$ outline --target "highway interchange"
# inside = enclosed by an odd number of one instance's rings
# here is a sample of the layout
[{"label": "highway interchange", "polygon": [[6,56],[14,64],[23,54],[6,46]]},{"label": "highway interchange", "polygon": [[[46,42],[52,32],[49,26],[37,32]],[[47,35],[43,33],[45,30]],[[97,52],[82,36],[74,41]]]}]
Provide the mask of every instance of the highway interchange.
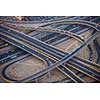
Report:
[{"label": "highway interchange", "polygon": [[[70,79],[70,82],[83,83],[87,82],[83,79],[84,75],[85,75],[95,80],[94,82],[100,82],[100,46],[98,37],[100,37],[100,27],[98,23],[99,23],[100,19],[99,17],[88,17],[82,16],[84,17],[63,17],[55,19],[39,21],[20,21],[20,22],[1,19],[0,20],[1,25],[0,26],[0,39],[7,42],[3,43],[1,43],[1,48],[4,48],[10,46],[10,48],[13,44],[13,46],[5,55],[5,51],[3,54],[1,52],[0,63],[1,65],[13,59],[17,59],[9,63],[1,69],[1,78],[5,80],[7,82],[18,82],[16,83],[24,82],[28,82],[36,80],[48,73],[56,68],[67,77]],[[47,67],[44,69],[33,75],[32,75],[20,80],[13,79],[7,76],[6,74],[6,70],[17,62],[21,60],[26,58],[32,55],[40,59],[46,63],[47,63]],[[54,46],[61,43],[70,39],[73,38],[80,42],[80,45],[69,53],[68,53]],[[87,48],[90,53],[88,59],[85,59],[76,55],[84,48]],[[92,30],[92,34],[87,38],[82,37],[82,34],[89,30]],[[76,70],[83,74],[83,77],[81,77],[71,70],[70,67],[71,67]],[[94,51],[92,45],[94,45],[96,53],[96,60],[94,63]],[[11,49],[12,51],[12,48],[17,49],[15,53],[10,52]],[[44,32],[49,33],[42,36],[41,35],[40,33],[46,33]],[[33,27],[36,25],[38,27]],[[15,58],[19,57],[18,59]],[[4,47],[2,47],[3,44]]]}]

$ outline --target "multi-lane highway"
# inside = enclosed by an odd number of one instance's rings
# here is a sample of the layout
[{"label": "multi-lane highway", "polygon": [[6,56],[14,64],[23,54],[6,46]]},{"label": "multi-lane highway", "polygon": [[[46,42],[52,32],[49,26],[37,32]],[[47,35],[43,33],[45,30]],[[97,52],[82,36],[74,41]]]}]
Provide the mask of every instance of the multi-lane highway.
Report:
[{"label": "multi-lane highway", "polygon": [[[13,33],[16,35],[19,35],[17,34]],[[34,42],[33,40],[32,42]],[[41,49],[40,47],[39,49]],[[6,29],[5,28],[5,30],[6,30]],[[8,31],[8,30],[7,29],[7,31]],[[11,31],[10,32],[11,34]],[[21,35],[22,35],[22,34],[21,33]],[[25,39],[25,36],[24,37]],[[27,37],[27,39],[28,39],[28,38]],[[39,44],[38,43],[38,45],[39,45]],[[47,51],[46,50],[46,52],[47,52]],[[55,54],[55,56],[56,56],[56,55]]]},{"label": "multi-lane highway", "polygon": [[[33,50],[30,51],[32,54],[35,54],[35,51],[33,52]],[[26,51],[27,50],[24,45],[23,45]],[[65,69],[66,72],[66,68],[64,68],[62,67],[63,69]],[[37,56],[39,53],[36,54]],[[67,71],[67,72],[69,72]],[[16,34],[15,34],[16,35]],[[11,41],[12,41],[12,40]],[[17,43],[18,44],[18,43]],[[28,49],[29,50],[29,49]],[[45,49],[44,49],[45,50]],[[29,51],[28,52],[29,52]],[[49,52],[48,52],[49,53]],[[54,53],[53,54],[54,54]],[[40,55],[39,55],[40,56]],[[43,57],[42,58],[43,58]],[[46,59],[46,58],[45,58]],[[82,82],[82,81],[81,82]]]},{"label": "multi-lane highway", "polygon": [[[23,82],[35,79],[43,75],[53,69],[57,67],[58,69],[69,76],[74,82],[84,82],[83,80],[69,70],[69,69],[62,65],[60,64],[66,63],[64,62],[68,61],[67,65],[68,64],[72,66],[79,71],[80,71],[91,77],[92,77],[97,80],[99,80],[100,78],[99,67],[100,69],[99,65],[94,64],[95,68],[88,67],[88,64],[93,64],[87,61],[80,58],[74,57],[76,58],[72,58],[75,54],[79,52],[80,50],[86,46],[98,36],[99,32],[94,33],[88,40],[83,42],[80,46],[80,47],[76,49],[71,53],[70,54],[63,52],[60,50],[50,45],[47,45],[47,44],[36,39],[26,35],[23,33],[17,31],[11,28],[1,25],[0,30],[1,33],[0,36],[2,39],[20,48],[27,52],[28,52],[33,55],[35,54],[35,56],[40,56],[41,53],[43,53],[42,57],[43,59],[43,56],[49,57],[51,59],[52,57],[53,63],[53,64],[49,66],[44,70],[36,74],[26,78],[20,81],[16,81],[19,82]],[[73,23],[77,24],[75,23],[81,24],[81,23],[95,29],[95,30],[99,31],[100,27],[96,24],[85,21],[67,21],[67,22],[72,24]],[[63,31],[57,31],[49,29],[49,31],[59,33],[63,33]],[[39,28],[35,30],[40,30],[42,29],[44,31],[48,31],[48,29],[43,28]],[[64,30],[64,36],[60,36],[60,38],[66,36]],[[75,34],[73,34],[69,36],[75,37],[77,35],[73,36]],[[36,51],[37,49],[38,53],[36,55]],[[87,62],[84,64],[82,64],[82,62]],[[56,39],[52,39],[50,40],[54,40]],[[85,64],[88,63],[87,65]],[[63,23],[65,23],[64,21]],[[81,64],[80,62],[81,60]],[[60,66],[58,67],[56,66]],[[58,25],[58,22],[57,23]],[[48,40],[47,41],[48,43]],[[70,59],[72,60],[69,60]]]}]

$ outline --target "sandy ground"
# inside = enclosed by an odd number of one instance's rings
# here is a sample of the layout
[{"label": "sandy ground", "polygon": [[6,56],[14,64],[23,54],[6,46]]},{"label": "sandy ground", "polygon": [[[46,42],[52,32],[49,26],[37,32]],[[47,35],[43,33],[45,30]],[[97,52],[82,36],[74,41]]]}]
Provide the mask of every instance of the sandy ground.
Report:
[{"label": "sandy ground", "polygon": [[38,80],[38,82],[44,83],[45,81],[45,83],[47,82],[51,83],[49,82],[55,82],[59,80],[61,80],[67,77],[56,69],[55,69],[53,70]]},{"label": "sandy ground", "polygon": [[[64,51],[68,53],[70,53],[75,49],[80,46],[80,42],[74,39],[70,39],[66,41],[57,45],[56,47],[57,47]],[[88,59],[89,53],[87,48],[85,48],[79,52],[76,56],[78,56]]]},{"label": "sandy ground", "polygon": [[41,69],[42,71],[45,67],[46,66],[44,62],[40,60],[35,57],[32,57],[32,56],[28,58],[24,61],[20,63],[17,63],[8,68],[6,71],[7,76],[13,78],[14,79],[18,79],[19,80],[31,75],[32,75],[40,71]]}]

